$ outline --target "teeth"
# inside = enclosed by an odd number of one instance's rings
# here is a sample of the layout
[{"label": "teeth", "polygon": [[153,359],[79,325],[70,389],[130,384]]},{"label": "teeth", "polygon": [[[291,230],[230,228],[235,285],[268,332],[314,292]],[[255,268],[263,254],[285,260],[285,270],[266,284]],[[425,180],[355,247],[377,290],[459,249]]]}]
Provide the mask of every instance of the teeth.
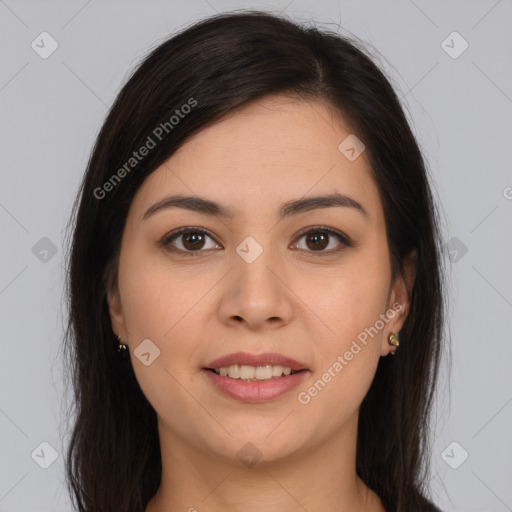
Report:
[{"label": "teeth", "polygon": [[267,380],[274,378],[280,378],[283,374],[286,376],[296,372],[292,372],[290,367],[285,367],[278,365],[269,365],[256,367],[252,366],[234,364],[228,367],[224,367],[213,370],[222,376],[227,376],[234,379],[239,379],[248,381]]},{"label": "teeth", "polygon": [[[240,379],[245,380],[254,379],[255,377],[255,368],[250,366],[241,365],[240,367],[239,374]],[[230,371],[229,370],[228,375],[230,375]]]}]

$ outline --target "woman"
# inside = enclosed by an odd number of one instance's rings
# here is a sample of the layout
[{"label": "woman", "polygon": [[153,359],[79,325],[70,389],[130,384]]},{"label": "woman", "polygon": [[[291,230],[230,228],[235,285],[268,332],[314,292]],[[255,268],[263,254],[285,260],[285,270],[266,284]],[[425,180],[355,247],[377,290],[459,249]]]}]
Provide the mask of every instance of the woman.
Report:
[{"label": "woman", "polygon": [[337,34],[306,27],[267,13],[251,11],[213,16],[181,32],[154,49],[122,88],[99,134],[77,199],[69,261],[70,316],[67,345],[77,410],[67,458],[67,478],[78,511],[272,510],[387,511],[406,512],[436,510],[428,495],[429,440],[427,431],[441,352],[444,303],[437,214],[421,153],[390,83],[357,43]]}]

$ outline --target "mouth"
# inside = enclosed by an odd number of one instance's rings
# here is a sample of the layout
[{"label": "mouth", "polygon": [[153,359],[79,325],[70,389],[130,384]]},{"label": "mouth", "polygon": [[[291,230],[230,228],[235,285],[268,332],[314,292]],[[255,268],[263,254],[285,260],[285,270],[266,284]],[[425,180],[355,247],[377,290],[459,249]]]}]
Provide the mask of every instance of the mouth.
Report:
[{"label": "mouth", "polygon": [[303,370],[309,370],[306,365],[290,357],[276,353],[271,353],[253,354],[246,352],[238,352],[223,356],[212,361],[207,364],[204,369],[216,372],[220,375],[236,379],[240,378],[245,379],[255,378],[265,380],[275,377],[287,376]]}]

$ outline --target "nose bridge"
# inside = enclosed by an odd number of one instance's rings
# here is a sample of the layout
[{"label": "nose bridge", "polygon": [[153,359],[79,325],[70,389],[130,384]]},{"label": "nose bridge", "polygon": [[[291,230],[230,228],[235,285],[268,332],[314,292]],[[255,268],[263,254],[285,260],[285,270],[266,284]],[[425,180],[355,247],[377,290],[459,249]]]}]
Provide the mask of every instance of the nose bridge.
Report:
[{"label": "nose bridge", "polygon": [[270,244],[270,236],[259,235],[260,243],[254,236],[248,236],[236,247],[233,264],[235,265],[235,287],[237,291],[249,296],[253,296],[253,300],[257,301],[259,296],[263,293],[267,299],[279,292],[277,289],[275,274],[270,270],[276,266],[275,255]]},{"label": "nose bridge", "polygon": [[252,236],[246,237],[235,249],[232,262],[234,268],[230,276],[228,288],[222,299],[221,311],[225,321],[231,318],[243,319],[250,325],[255,326],[269,319],[279,319],[288,321],[292,309],[290,301],[290,295],[286,287],[283,283],[284,277],[278,277],[285,270],[276,257],[276,251],[269,245],[271,237],[268,233],[258,236],[262,243]]}]

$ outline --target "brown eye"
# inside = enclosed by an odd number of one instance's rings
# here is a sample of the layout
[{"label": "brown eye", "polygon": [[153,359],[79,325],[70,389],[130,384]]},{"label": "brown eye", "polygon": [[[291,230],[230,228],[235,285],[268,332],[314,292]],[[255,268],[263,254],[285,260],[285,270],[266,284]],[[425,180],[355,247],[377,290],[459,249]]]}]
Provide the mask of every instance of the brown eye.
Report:
[{"label": "brown eye", "polygon": [[[174,252],[180,252],[185,254],[196,255],[193,253],[200,253],[207,249],[219,247],[212,238],[206,231],[199,228],[182,228],[176,232],[172,233],[164,238],[160,244]],[[207,243],[208,239],[212,240],[209,247]]]},{"label": "brown eye", "polygon": [[[329,254],[337,252],[341,250],[345,247],[353,247],[354,245],[350,238],[340,233],[329,228],[317,227],[318,228],[311,229],[301,235],[299,239],[305,238],[305,247],[300,247],[299,243],[296,244],[297,248],[306,250],[308,252],[313,252]],[[338,240],[337,244],[333,241]],[[330,246],[330,249],[324,250]]]},{"label": "brown eye", "polygon": [[[222,248],[206,231],[201,228],[182,228],[165,236],[159,244],[172,252],[184,255],[197,256],[209,249]],[[307,231],[300,235],[299,239],[305,239],[306,243],[305,247],[299,247],[300,243],[295,244],[299,249],[303,249],[310,253],[319,253],[319,255],[336,253],[346,247],[354,247],[354,242],[347,236],[339,232],[329,228],[321,227],[317,227]]]},{"label": "brown eye", "polygon": [[329,239],[329,235],[325,233],[319,232],[314,232],[306,235],[306,243],[309,248],[315,250],[321,250],[328,246]]},{"label": "brown eye", "polygon": [[187,233],[180,235],[182,236],[183,246],[188,250],[196,250],[201,249],[204,245],[205,239],[205,235],[201,233],[195,233]]}]

